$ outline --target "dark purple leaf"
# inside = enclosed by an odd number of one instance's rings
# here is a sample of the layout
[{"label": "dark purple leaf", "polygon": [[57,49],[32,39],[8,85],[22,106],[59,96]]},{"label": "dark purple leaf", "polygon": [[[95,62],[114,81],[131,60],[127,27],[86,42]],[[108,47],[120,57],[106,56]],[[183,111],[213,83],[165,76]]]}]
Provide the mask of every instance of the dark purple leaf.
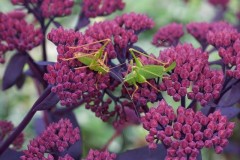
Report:
[{"label": "dark purple leaf", "polygon": [[82,28],[88,25],[90,22],[89,18],[87,17],[82,13],[79,15],[79,18],[75,28],[75,31],[77,31]]},{"label": "dark purple leaf", "polygon": [[18,89],[21,89],[24,84],[26,78],[27,77],[23,74],[22,73],[16,82],[16,85]]},{"label": "dark purple leaf", "polygon": [[19,157],[23,155],[23,153],[22,152],[18,152],[14,150],[10,149],[7,149],[1,156],[0,154],[0,159],[3,160],[18,160],[21,158]]},{"label": "dark purple leaf", "polygon": [[148,54],[145,52],[146,51],[141,48],[142,47],[136,46],[132,46],[132,48],[136,50],[145,54]]},{"label": "dark purple leaf", "polygon": [[222,107],[217,109],[221,111],[222,115],[226,116],[228,119],[231,119],[237,116],[240,112],[240,108],[238,108],[234,106],[230,107],[223,107],[225,108]]},{"label": "dark purple leaf", "polygon": [[240,102],[240,93],[239,95],[240,89],[240,83],[236,83],[238,84],[233,85],[231,89],[227,92],[225,93],[221,99],[218,104],[219,107],[225,107],[232,106],[238,102],[239,100]]},{"label": "dark purple leaf", "polygon": [[44,100],[37,105],[35,109],[39,111],[40,110],[45,110],[49,109],[55,105],[59,102],[59,99],[56,93],[50,92],[44,99]]},{"label": "dark purple leaf", "polygon": [[53,24],[58,28],[62,26],[59,22],[55,21],[53,21]]},{"label": "dark purple leaf", "polygon": [[[48,65],[52,65],[56,62],[41,61],[35,63],[38,65],[42,72],[43,72],[45,67]],[[31,69],[29,69],[24,72],[26,76],[27,75],[31,77],[36,78],[37,78],[33,73]]]},{"label": "dark purple leaf", "polygon": [[[50,121],[50,123],[53,122],[57,122],[62,118],[66,118],[70,120],[74,127],[78,127],[80,131],[80,134],[81,134],[81,129],[73,112],[71,111],[67,111],[69,112],[62,112],[60,115],[59,113],[57,114],[53,112],[50,112],[48,117]],[[75,143],[76,144],[70,146],[67,150],[61,153],[61,156],[63,156],[67,154],[68,154],[74,158],[75,159],[81,159],[82,153],[82,143],[81,138],[80,138],[80,140]],[[82,137],[81,135],[79,136]]]},{"label": "dark purple leaf", "polygon": [[44,90],[44,92],[42,94],[35,103],[34,102],[33,109],[34,111],[45,110],[49,109],[54,106],[59,102],[59,98],[58,97],[55,93],[51,92],[51,88],[53,87],[49,86]]},{"label": "dark purple leaf", "polygon": [[127,151],[123,153],[121,153],[117,156],[117,160],[134,160],[132,159],[141,160],[164,160],[166,156],[166,150],[164,146],[162,145],[158,145],[157,149],[149,149],[148,146],[131,150]]},{"label": "dark purple leaf", "polygon": [[[117,159],[118,160],[164,160],[166,156],[166,151],[165,147],[161,144],[159,144],[157,148],[158,149],[149,149],[148,146],[131,150],[127,151],[123,153],[118,154]],[[196,160],[201,160],[201,154],[200,153]]]},{"label": "dark purple leaf", "polygon": [[208,103],[207,105],[201,108],[201,112],[205,115],[209,114],[210,109],[214,109],[218,106],[216,104],[212,103]]},{"label": "dark purple leaf", "polygon": [[44,67],[48,65],[54,65],[55,63],[56,62],[44,61],[39,61],[35,63],[37,63],[37,65],[41,66],[39,67]]},{"label": "dark purple leaf", "polygon": [[27,58],[28,58],[26,54],[18,53],[13,56],[8,64],[4,74],[3,79],[2,89],[5,90],[13,86],[19,78],[21,75],[23,71],[23,68],[26,62],[27,62]]}]

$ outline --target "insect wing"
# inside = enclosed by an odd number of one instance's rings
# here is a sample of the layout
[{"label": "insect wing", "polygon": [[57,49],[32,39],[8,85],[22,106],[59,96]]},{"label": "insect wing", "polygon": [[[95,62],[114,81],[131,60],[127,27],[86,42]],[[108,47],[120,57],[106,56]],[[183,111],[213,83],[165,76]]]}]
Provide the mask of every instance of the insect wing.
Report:
[{"label": "insect wing", "polygon": [[173,62],[171,65],[166,68],[165,67],[165,72],[168,72],[172,70],[176,67],[176,62]]},{"label": "insect wing", "polygon": [[166,69],[162,66],[156,65],[146,65],[140,68],[138,68],[138,73],[143,76],[146,78],[144,79],[151,79],[158,78],[162,78],[163,72],[164,74],[164,69]]},{"label": "insect wing", "polygon": [[84,54],[84,56],[81,56],[77,58],[79,61],[85,65],[89,66],[93,61],[94,57],[95,56],[91,55]]}]

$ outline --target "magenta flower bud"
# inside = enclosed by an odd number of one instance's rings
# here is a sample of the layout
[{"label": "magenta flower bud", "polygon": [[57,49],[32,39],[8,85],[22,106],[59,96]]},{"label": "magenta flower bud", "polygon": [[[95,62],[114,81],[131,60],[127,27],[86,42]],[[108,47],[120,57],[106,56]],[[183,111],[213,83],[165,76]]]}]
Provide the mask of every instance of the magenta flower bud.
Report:
[{"label": "magenta flower bud", "polygon": [[177,131],[174,131],[173,133],[173,137],[176,139],[180,139],[182,135],[181,136],[181,132]]},{"label": "magenta flower bud", "polygon": [[169,126],[168,125],[165,129],[165,132],[166,136],[171,136],[173,133],[173,128]]},{"label": "magenta flower bud", "polygon": [[189,147],[193,148],[194,150],[196,147],[196,143],[194,141],[190,141],[192,142],[189,142]]},{"label": "magenta flower bud", "polygon": [[153,142],[154,140],[154,139],[153,135],[147,135],[146,137],[146,141],[149,142]]},{"label": "magenta flower bud", "polygon": [[166,145],[169,146],[171,146],[172,141],[170,137],[165,137],[162,142]]},{"label": "magenta flower bud", "polygon": [[205,145],[203,141],[197,141],[196,144],[196,148],[198,149],[202,149],[204,146]]},{"label": "magenta flower bud", "polygon": [[157,136],[157,138],[161,140],[162,142],[163,140],[166,136],[165,132],[163,131],[158,131]]},{"label": "magenta flower bud", "polygon": [[172,148],[169,148],[167,151],[167,156],[174,157],[176,157],[176,150]]},{"label": "magenta flower bud", "polygon": [[191,126],[187,124],[186,124],[182,126],[182,129],[183,133],[188,134],[186,133],[191,133]]},{"label": "magenta flower bud", "polygon": [[218,146],[216,147],[215,148],[215,152],[218,154],[222,153],[223,149],[222,147]]},{"label": "magenta flower bud", "polygon": [[148,145],[150,149],[156,149],[157,148],[157,144],[155,143],[149,143],[149,145]]},{"label": "magenta flower bud", "polygon": [[189,147],[186,147],[184,150],[184,151],[186,154],[190,154],[192,151],[193,150]]},{"label": "magenta flower bud", "polygon": [[194,138],[198,141],[203,139],[203,133],[199,131],[198,131],[194,134]]},{"label": "magenta flower bud", "polygon": [[186,119],[185,115],[181,114],[179,114],[177,118],[177,122],[178,122],[183,124],[185,121],[185,117]]},{"label": "magenta flower bud", "polygon": [[228,140],[226,139],[221,139],[220,142],[219,146],[220,145],[222,147],[226,147],[228,143]]},{"label": "magenta flower bud", "polygon": [[185,139],[183,139],[180,143],[181,146],[184,150],[187,146],[188,148],[188,141]]},{"label": "magenta flower bud", "polygon": [[211,140],[206,140],[204,144],[204,145],[206,148],[210,148],[214,145],[213,144]]}]

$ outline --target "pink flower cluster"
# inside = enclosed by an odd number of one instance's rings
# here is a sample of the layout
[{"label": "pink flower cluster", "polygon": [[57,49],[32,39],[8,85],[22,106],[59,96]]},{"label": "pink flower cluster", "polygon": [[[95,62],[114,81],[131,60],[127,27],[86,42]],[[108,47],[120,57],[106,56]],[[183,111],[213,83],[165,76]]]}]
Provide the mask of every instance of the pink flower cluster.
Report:
[{"label": "pink flower cluster", "polygon": [[115,18],[116,19],[112,20],[101,22],[96,23],[88,28],[86,31],[86,35],[91,37],[97,40],[109,39],[113,39],[113,44],[109,44],[107,47],[106,51],[108,52],[108,58],[115,58],[117,53],[115,52],[121,52],[121,50],[134,43],[137,42],[138,38],[137,34],[142,31],[149,29],[151,29],[154,25],[154,23],[152,19],[143,14],[130,13],[128,14],[124,14]]},{"label": "pink flower cluster", "polygon": [[15,49],[21,52],[29,50],[37,46],[42,42],[43,36],[40,29],[35,29],[33,24],[29,24],[23,19],[25,15],[25,14],[18,11],[14,11],[7,14],[0,13],[0,60],[2,64],[4,61],[3,55],[4,55],[6,51]]},{"label": "pink flower cluster", "polygon": [[47,18],[56,17],[60,17],[64,16],[69,15],[71,14],[71,10],[74,4],[74,1],[72,0],[61,0],[63,1],[55,0],[44,0],[41,5],[41,10],[43,17]]},{"label": "pink flower cluster", "polygon": [[[160,85],[160,90],[167,91],[168,95],[172,96],[175,101],[180,101],[183,96],[187,95],[189,99],[195,99],[200,102],[204,106],[208,102],[213,99],[217,99],[220,93],[224,79],[224,75],[223,75],[222,71],[211,70],[208,64],[208,54],[200,49],[195,49],[192,45],[188,44],[180,45],[162,51],[158,59],[164,62],[168,62],[170,65],[172,62],[176,62],[176,66],[169,78],[164,78],[162,83]],[[188,91],[188,87],[189,89],[192,83],[192,87],[191,91]]]},{"label": "pink flower cluster", "polygon": [[16,5],[20,5],[27,6],[27,8],[34,12],[37,11],[39,11],[40,12],[36,14],[39,16],[40,15],[45,18],[63,17],[64,16],[69,15],[71,14],[71,10],[74,4],[74,1],[72,0],[61,0],[63,1],[55,0],[11,0],[12,4]]},{"label": "pink flower cluster", "polygon": [[86,44],[93,42],[93,40],[91,37],[85,36],[82,33],[71,30],[65,30],[62,28],[57,29],[53,29],[48,35],[48,39],[52,41],[53,43],[57,45],[58,57],[58,62],[53,65],[49,65],[47,68],[49,72],[44,75],[44,79],[48,81],[49,84],[53,85],[52,92],[57,93],[61,101],[61,104],[69,106],[78,104],[80,100],[84,97],[87,102],[91,102],[91,97],[94,97],[99,94],[100,90],[107,88],[109,84],[109,74],[103,74],[101,75],[96,72],[94,72],[87,67],[82,64],[81,62],[76,59],[68,60],[63,59],[70,58],[74,57],[74,52],[80,51],[87,54],[93,49],[98,49],[102,46],[100,42],[93,45],[86,46],[87,49],[84,49],[84,47],[80,47],[75,49],[68,48],[72,46],[72,47]]},{"label": "pink flower cluster", "polygon": [[84,15],[90,18],[91,17],[93,18],[99,16],[106,16],[117,10],[121,10],[125,7],[125,3],[121,0],[83,0],[83,4],[82,7]]},{"label": "pink flower cluster", "polygon": [[200,111],[195,112],[191,109],[186,109],[180,106],[177,111],[177,116],[174,112],[173,108],[166,103],[165,101],[161,101],[157,108],[151,108],[148,113],[144,116],[142,118],[143,127],[150,132],[146,137],[148,143],[150,148],[155,148],[157,147],[156,143],[159,139],[167,148],[167,158],[184,158],[195,159],[198,155],[200,150],[204,147],[209,148],[213,147],[218,154],[222,152],[224,147],[228,144],[228,139],[232,134],[234,126],[234,122],[229,122],[225,116],[222,116],[220,111],[216,111],[206,116]]},{"label": "pink flower cluster", "polygon": [[[34,159],[48,159],[50,160],[54,159],[53,154],[57,153],[62,152],[71,145],[73,144],[80,139],[80,135],[78,127],[74,128],[73,129],[72,123],[67,119],[62,119],[57,122],[58,123],[53,123],[49,125],[45,131],[38,137],[30,141],[30,144],[28,145],[28,149],[23,151],[25,155],[21,156],[21,160]],[[65,157],[70,160],[71,160],[70,156],[66,155]]]},{"label": "pink flower cluster", "polygon": [[239,79],[240,77],[240,68],[239,64],[240,60],[240,55],[239,51],[240,47],[240,35],[238,31],[229,24],[227,23],[222,22],[218,23],[212,23],[213,29],[207,33],[207,40],[209,44],[213,45],[218,51],[219,55],[222,59],[224,64],[228,65],[227,70],[227,75],[234,78]]},{"label": "pink flower cluster", "polygon": [[181,24],[176,23],[173,23],[169,24],[160,28],[154,36],[153,39],[153,44],[158,47],[163,46],[167,47],[168,46],[176,46],[178,44],[179,40],[184,34],[183,29],[183,25]]},{"label": "pink flower cluster", "polygon": [[239,35],[236,29],[235,29],[230,25],[226,23],[222,22],[223,23],[214,23],[210,25],[212,25],[212,29],[208,32],[207,37],[207,39],[208,43],[216,47],[216,48],[223,47],[229,47],[239,36]]},{"label": "pink flower cluster", "polygon": [[[0,142],[4,140],[5,138],[11,134],[14,129],[14,125],[11,123],[13,122],[11,122],[0,120]],[[13,142],[12,144],[14,149],[20,149],[22,146],[24,142],[24,136],[22,132]]]},{"label": "pink flower cluster", "polygon": [[144,14],[139,14],[132,12],[130,13],[126,13],[120,16],[118,16],[114,19],[117,24],[121,27],[127,30],[132,30],[137,34],[142,31],[147,30],[153,28],[155,24],[154,21]]},{"label": "pink flower cluster", "polygon": [[98,75],[98,73],[94,72],[87,68],[76,69],[72,68],[68,65],[68,62],[58,62],[53,65],[54,66],[49,65],[47,68],[49,72],[44,75],[44,79],[48,81],[49,84],[53,85],[52,90],[52,92],[57,93],[61,101],[61,105],[68,106],[75,105],[79,103],[80,103],[81,98],[85,98],[85,101],[90,102],[92,97],[94,97],[99,94],[99,92],[103,89],[107,88],[109,81],[109,75]]},{"label": "pink flower cluster", "polygon": [[109,151],[101,151],[90,149],[90,150],[86,158],[86,160],[115,160],[116,158],[116,154],[108,152]]},{"label": "pink flower cluster", "polygon": [[240,39],[237,39],[233,44],[233,45],[227,48],[219,48],[219,54],[222,58],[224,63],[228,65],[230,64],[231,68],[234,67],[235,67],[232,71],[232,69],[227,70],[227,75],[231,77],[233,77],[237,79],[240,79],[240,52],[239,54],[240,46]]}]

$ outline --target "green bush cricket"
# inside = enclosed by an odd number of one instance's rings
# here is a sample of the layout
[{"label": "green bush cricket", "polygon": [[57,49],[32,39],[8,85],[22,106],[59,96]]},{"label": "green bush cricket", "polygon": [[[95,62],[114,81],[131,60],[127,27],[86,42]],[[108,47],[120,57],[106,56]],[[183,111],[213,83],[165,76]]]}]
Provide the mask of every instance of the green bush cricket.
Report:
[{"label": "green bush cricket", "polygon": [[[86,49],[87,48],[84,47],[90,45],[102,42],[104,42],[104,44],[98,50],[91,53],[87,53],[79,52],[74,53],[74,57],[70,58],[64,58],[61,60],[66,60],[77,59],[87,67],[91,70],[98,72],[100,74],[104,74],[109,73],[110,69],[105,63],[105,62],[107,58],[107,52],[104,53],[104,50],[107,45],[108,45],[111,40],[110,39],[106,39],[98,41],[83,45],[74,47],[68,47],[73,49],[76,48],[81,48],[81,47]],[[76,69],[85,68],[83,67],[77,67],[79,68],[74,68]],[[88,50],[90,50],[91,49],[87,49]]]},{"label": "green bush cricket", "polygon": [[[135,89],[132,95],[132,98],[134,94],[138,89],[139,88],[137,84],[138,83],[146,83],[158,91],[160,91],[150,83],[146,80],[158,78],[163,78],[163,75],[168,72],[172,70],[176,67],[176,62],[174,62],[166,68],[164,67],[169,63],[164,63],[158,60],[139,51],[132,48],[130,48],[129,51],[133,57],[133,59],[130,62],[130,64],[132,68],[131,72],[126,75],[124,79],[124,82],[126,82],[130,85],[134,85],[135,87]],[[134,53],[134,52],[138,53],[142,55],[152,59],[156,61],[162,65],[143,65],[139,58],[136,57]],[[135,63],[135,65],[133,65],[133,60],[134,58]]]}]

